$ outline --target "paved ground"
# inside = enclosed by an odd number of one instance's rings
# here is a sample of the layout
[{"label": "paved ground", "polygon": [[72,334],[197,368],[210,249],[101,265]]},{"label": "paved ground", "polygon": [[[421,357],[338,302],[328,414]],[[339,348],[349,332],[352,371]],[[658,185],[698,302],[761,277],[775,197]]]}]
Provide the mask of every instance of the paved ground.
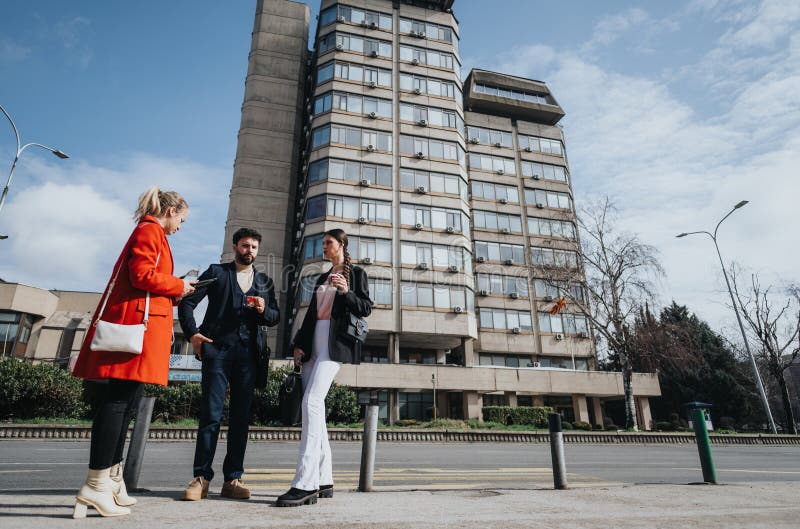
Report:
[{"label": "paved ground", "polygon": [[[193,444],[184,442],[150,442],[140,482],[149,492],[138,494],[140,501],[131,516],[104,520],[95,515],[82,522],[70,519],[74,494],[84,477],[89,443],[71,441],[1,441],[0,446],[0,528],[25,529],[102,526],[116,529],[160,527],[234,529],[254,527],[395,528],[580,528],[609,527],[632,528],[798,528],[800,515],[797,497],[800,486],[800,447],[714,447],[721,486],[687,485],[701,479],[695,446],[662,446],[574,445],[566,447],[570,491],[552,491],[548,445],[496,444],[381,443],[378,447],[376,493],[355,493],[360,443],[334,443],[336,498],[298,509],[281,509],[271,506],[276,496],[287,489],[297,452],[297,443],[250,443],[245,478],[255,493],[248,502],[221,500],[216,493],[203,502],[181,502],[176,499],[189,477]],[[212,492],[218,492],[221,480],[213,480]],[[218,454],[217,469],[223,455]]]}]

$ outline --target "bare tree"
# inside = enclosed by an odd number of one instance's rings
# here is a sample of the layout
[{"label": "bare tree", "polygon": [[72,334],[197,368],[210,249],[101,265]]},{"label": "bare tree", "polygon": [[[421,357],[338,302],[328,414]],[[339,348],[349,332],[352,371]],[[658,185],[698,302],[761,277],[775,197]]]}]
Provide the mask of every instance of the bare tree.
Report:
[{"label": "bare tree", "polygon": [[[635,321],[648,302],[654,299],[654,283],[664,275],[655,247],[642,242],[636,234],[617,231],[618,211],[611,199],[607,196],[580,209],[577,218],[581,236],[580,263],[577,268],[550,266],[536,267],[533,273],[558,288],[561,295],[575,309],[585,315],[599,335],[599,346],[606,348],[609,366],[622,372],[626,419],[626,428],[637,429],[632,383],[634,360],[637,351],[634,334]],[[582,299],[569,284],[585,283],[586,297]]]},{"label": "bare tree", "polygon": [[741,286],[741,269],[734,265],[731,269],[731,281],[736,301],[739,306],[749,334],[757,346],[756,355],[772,380],[778,387],[784,411],[785,424],[789,433],[797,434],[797,428],[791,403],[785,374],[787,369],[800,353],[800,287],[794,285],[777,292],[773,284],[763,287],[758,273],[751,273],[749,285]]}]

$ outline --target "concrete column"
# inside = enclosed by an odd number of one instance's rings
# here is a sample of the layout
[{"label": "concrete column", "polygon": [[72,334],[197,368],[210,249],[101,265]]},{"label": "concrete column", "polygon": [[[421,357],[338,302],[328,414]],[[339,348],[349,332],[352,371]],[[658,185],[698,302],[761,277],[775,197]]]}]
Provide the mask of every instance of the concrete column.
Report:
[{"label": "concrete column", "polygon": [[474,340],[470,338],[462,338],[462,345],[464,352],[464,363],[466,367],[470,367],[477,364],[474,358]]},{"label": "concrete column", "polygon": [[400,352],[399,335],[396,333],[389,333],[389,363],[394,364],[400,363]]},{"label": "concrete column", "polygon": [[583,395],[572,395],[573,403],[573,407],[575,418],[578,421],[589,423],[589,415],[587,401],[586,397]]},{"label": "concrete column", "polygon": [[398,390],[388,390],[389,424],[392,425],[399,419],[399,397]]},{"label": "concrete column", "polygon": [[649,397],[636,397],[636,405],[639,412],[639,417],[640,421],[639,426],[641,430],[649,431],[653,429],[653,423],[650,408]]},{"label": "concrete column", "polygon": [[519,404],[518,403],[516,392],[510,391],[508,391],[504,393],[508,402],[508,406],[515,407]]},{"label": "concrete column", "polygon": [[464,401],[464,413],[466,419],[477,419],[481,421],[483,420],[482,411],[483,404],[482,399],[482,395],[474,391],[464,391],[463,395]]},{"label": "concrete column", "polygon": [[446,360],[446,354],[444,349],[441,349],[436,351],[436,363],[439,364],[445,364]]},{"label": "concrete column", "polygon": [[533,395],[532,398],[532,405],[536,407],[540,407],[544,406],[544,400],[543,396],[539,395]]},{"label": "concrete column", "polygon": [[592,397],[591,400],[593,408],[595,419],[595,425],[604,426],[603,421],[603,412],[601,404],[601,401],[599,397]]},{"label": "concrete column", "polygon": [[448,395],[446,391],[437,391],[437,412],[438,418],[449,418],[448,401]]}]

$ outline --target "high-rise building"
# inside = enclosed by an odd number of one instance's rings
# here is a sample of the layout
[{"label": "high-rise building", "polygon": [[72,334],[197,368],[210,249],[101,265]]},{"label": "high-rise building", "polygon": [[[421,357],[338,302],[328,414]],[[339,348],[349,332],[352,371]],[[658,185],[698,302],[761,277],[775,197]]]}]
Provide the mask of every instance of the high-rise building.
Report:
[{"label": "high-rise building", "polygon": [[[331,265],[322,261],[322,233],[336,227],[348,232],[350,257],[368,272],[374,308],[361,365],[344,365],[336,380],[379,397],[383,419],[478,418],[486,405],[552,405],[570,419],[603,425],[603,400],[622,400],[621,374],[597,371],[595,348],[588,321],[568,304],[558,315],[549,313],[562,287],[582,296],[581,284],[555,285],[541,272],[552,267],[579,268],[578,239],[564,136],[558,122],[565,114],[544,82],[475,69],[462,81],[458,23],[452,11],[453,0],[322,0],[313,49],[307,50],[309,7],[286,0],[259,0],[257,9],[225,239],[238,227],[251,226],[265,233],[260,261],[278,284],[285,323],[271,339],[277,357],[291,356],[288,344],[304,315],[317,275]],[[650,426],[649,397],[661,394],[656,376],[635,373],[633,383],[640,426]]]}]

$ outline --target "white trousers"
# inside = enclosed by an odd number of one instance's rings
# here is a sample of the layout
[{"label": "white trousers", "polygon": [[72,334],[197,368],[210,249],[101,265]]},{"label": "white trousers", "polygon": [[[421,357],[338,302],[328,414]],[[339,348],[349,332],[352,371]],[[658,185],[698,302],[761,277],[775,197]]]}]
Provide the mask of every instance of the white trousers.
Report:
[{"label": "white trousers", "polygon": [[340,368],[340,364],[330,359],[328,347],[330,320],[318,320],[316,323],[311,358],[303,367],[303,375],[304,395],[302,403],[302,432],[296,474],[291,486],[295,488],[308,491],[318,489],[320,485],[333,485],[331,452],[326,425],[325,399],[335,377]]}]

